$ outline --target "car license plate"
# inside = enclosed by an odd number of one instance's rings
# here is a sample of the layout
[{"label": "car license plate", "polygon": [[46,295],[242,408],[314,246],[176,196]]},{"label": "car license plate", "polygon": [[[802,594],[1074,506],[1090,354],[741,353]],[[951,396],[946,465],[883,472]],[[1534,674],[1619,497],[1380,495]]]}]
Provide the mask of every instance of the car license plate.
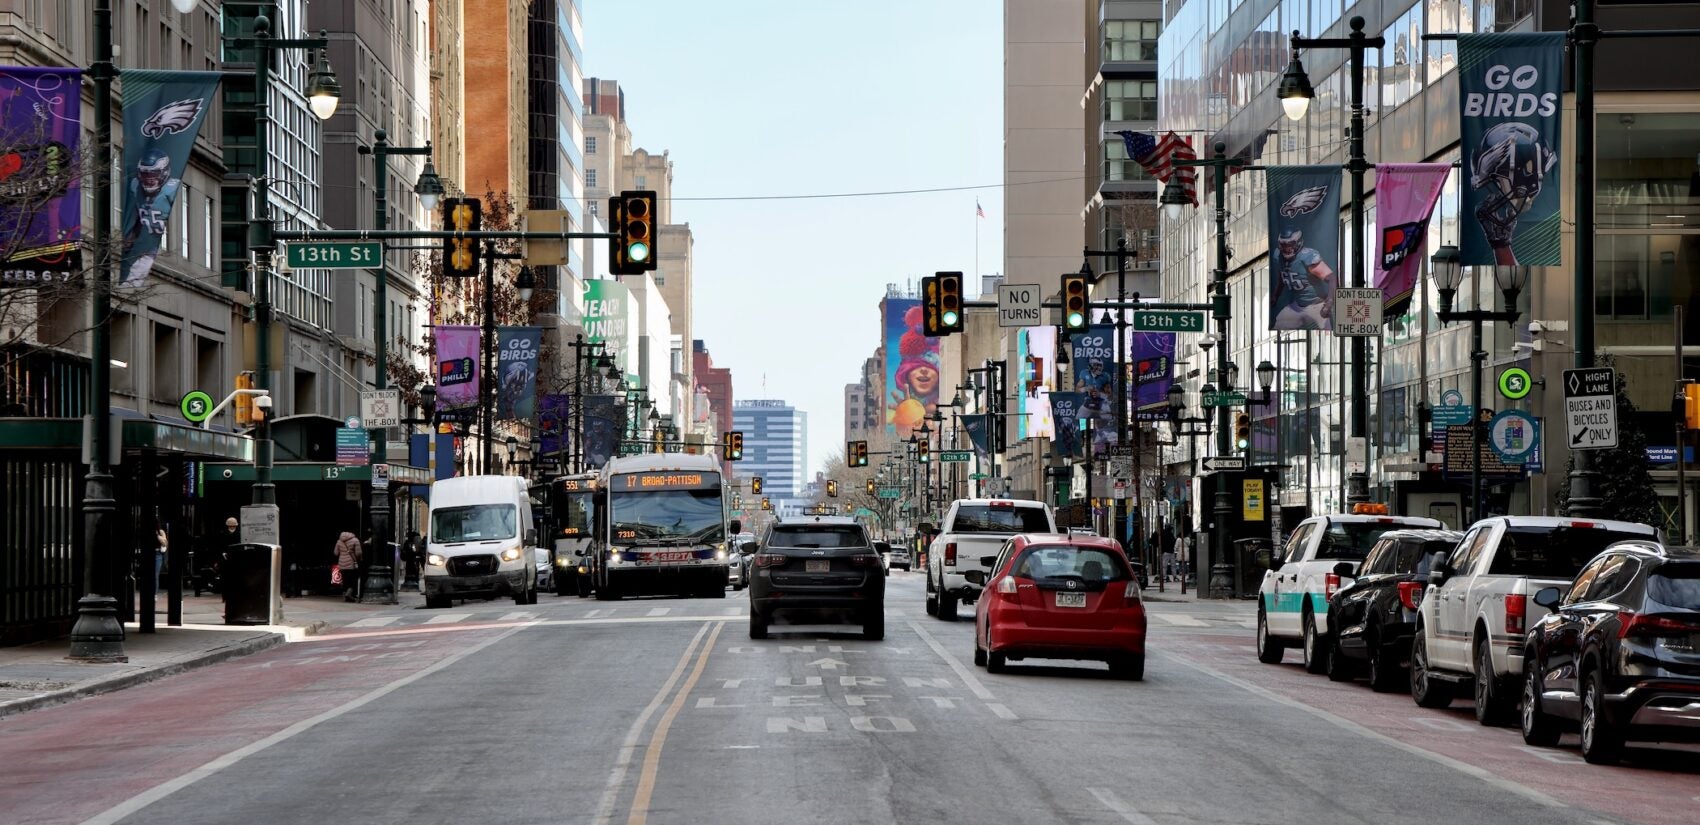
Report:
[{"label": "car license plate", "polygon": [[822,560],[806,560],[805,571],[809,573],[825,573],[830,571],[830,560],[820,559]]},{"label": "car license plate", "polygon": [[1086,606],[1086,594],[1082,592],[1057,592],[1055,598],[1056,607],[1083,608]]}]

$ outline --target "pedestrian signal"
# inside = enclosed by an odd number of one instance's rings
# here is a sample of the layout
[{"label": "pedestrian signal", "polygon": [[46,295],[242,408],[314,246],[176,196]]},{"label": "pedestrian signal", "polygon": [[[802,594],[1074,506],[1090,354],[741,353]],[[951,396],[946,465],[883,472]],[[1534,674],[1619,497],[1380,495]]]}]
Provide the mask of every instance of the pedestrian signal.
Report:
[{"label": "pedestrian signal", "polygon": [[1062,280],[1062,300],[1064,312],[1064,327],[1068,332],[1084,331],[1089,327],[1091,310],[1087,279],[1084,275],[1063,275]]},{"label": "pedestrian signal", "polygon": [[1700,384],[1686,382],[1683,386],[1684,400],[1684,417],[1686,424],[1686,428],[1691,430],[1700,429]]},{"label": "pedestrian signal", "polygon": [[614,274],[639,274],[656,269],[657,193],[651,190],[626,190],[610,199],[610,219],[614,237],[612,241],[610,271]]},{"label": "pedestrian signal", "polygon": [[762,500],[761,509],[765,511],[770,511],[773,509],[769,498],[764,497]]},{"label": "pedestrian signal", "polygon": [[[253,402],[254,396],[246,393],[237,393],[234,403],[234,412],[237,426],[252,426],[258,423],[255,406]],[[255,373],[251,371],[243,371],[236,376],[235,387],[239,390],[255,389]]]},{"label": "pedestrian signal", "polygon": [[938,276],[924,276],[921,280],[921,287],[923,318],[923,332],[926,337],[939,337],[945,334],[943,327],[939,280]]}]

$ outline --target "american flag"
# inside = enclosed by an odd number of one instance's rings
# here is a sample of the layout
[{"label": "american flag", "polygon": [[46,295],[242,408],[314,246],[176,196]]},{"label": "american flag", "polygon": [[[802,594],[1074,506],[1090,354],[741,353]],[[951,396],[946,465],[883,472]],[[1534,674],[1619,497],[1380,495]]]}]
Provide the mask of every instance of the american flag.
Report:
[{"label": "american flag", "polygon": [[981,206],[977,200],[976,205],[976,209],[977,217],[984,219],[986,216]]},{"label": "american flag", "polygon": [[1194,160],[1197,156],[1187,139],[1182,138],[1172,131],[1159,138],[1150,134],[1121,129],[1116,134],[1122,137],[1127,154],[1149,174],[1160,182],[1167,183],[1171,176],[1178,176],[1181,184],[1193,204],[1197,206],[1196,167],[1172,165],[1174,160]]}]

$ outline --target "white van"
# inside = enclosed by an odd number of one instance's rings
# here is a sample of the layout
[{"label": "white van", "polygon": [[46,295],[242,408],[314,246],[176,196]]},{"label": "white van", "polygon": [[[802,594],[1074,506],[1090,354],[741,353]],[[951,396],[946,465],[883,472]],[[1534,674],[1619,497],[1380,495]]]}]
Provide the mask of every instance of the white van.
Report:
[{"label": "white van", "polygon": [[431,486],[427,556],[422,579],[427,608],[449,607],[454,597],[489,597],[511,595],[519,606],[537,603],[536,573],[533,549],[537,543],[527,485],[522,476],[492,475],[441,479]]}]

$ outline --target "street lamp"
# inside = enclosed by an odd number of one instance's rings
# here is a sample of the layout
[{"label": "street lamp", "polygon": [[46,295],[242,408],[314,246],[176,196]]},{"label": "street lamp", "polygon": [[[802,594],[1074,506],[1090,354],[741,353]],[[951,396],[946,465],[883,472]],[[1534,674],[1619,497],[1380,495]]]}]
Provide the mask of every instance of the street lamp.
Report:
[{"label": "street lamp", "polygon": [[1277,96],[1281,103],[1285,115],[1290,121],[1302,121],[1308,110],[1311,101],[1316,95],[1300,58],[1298,50],[1294,48],[1291,53],[1290,63],[1284,72],[1277,90]]},{"label": "street lamp", "polygon": [[317,118],[323,121],[329,120],[335,113],[340,99],[340,86],[335,75],[330,66],[326,47],[320,47],[315,68],[310,75],[307,95],[309,106]]},{"label": "street lamp", "polygon": [[1516,308],[1518,298],[1527,281],[1527,268],[1511,266],[1494,266],[1495,280],[1504,300],[1505,310],[1497,312],[1488,310],[1453,311],[1455,297],[1462,281],[1460,249],[1452,245],[1443,245],[1432,255],[1431,261],[1440,302],[1437,316],[1442,324],[1457,321],[1469,321],[1472,331],[1472,403],[1476,417],[1471,423],[1471,465],[1472,523],[1484,517],[1481,470],[1482,390],[1484,364],[1488,354],[1484,349],[1482,338],[1483,322],[1497,321],[1514,322],[1521,315]]}]

